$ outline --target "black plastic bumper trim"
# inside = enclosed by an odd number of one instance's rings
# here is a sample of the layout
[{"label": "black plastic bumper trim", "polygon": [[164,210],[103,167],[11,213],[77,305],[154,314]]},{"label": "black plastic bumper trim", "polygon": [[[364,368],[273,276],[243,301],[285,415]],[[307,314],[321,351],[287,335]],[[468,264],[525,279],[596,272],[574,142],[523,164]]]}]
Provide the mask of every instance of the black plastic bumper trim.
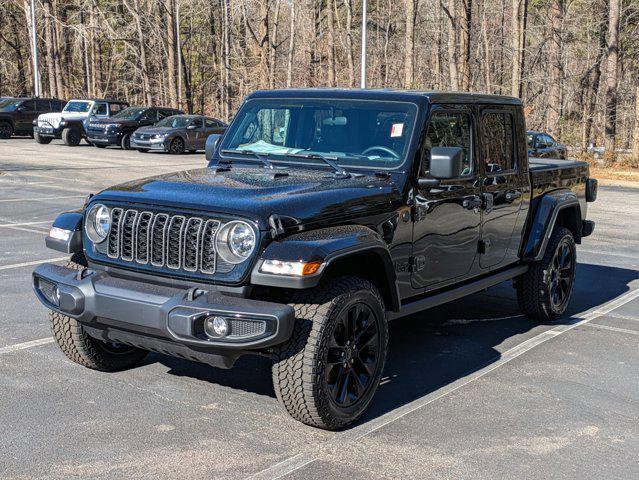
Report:
[{"label": "black plastic bumper trim", "polygon": [[[86,325],[103,325],[140,334],[149,334],[182,344],[202,349],[237,350],[260,349],[283,343],[290,338],[295,320],[294,309],[289,305],[230,296],[216,291],[203,291],[189,300],[190,288],[177,288],[157,285],[109,276],[106,272],[89,270],[79,271],[52,264],[42,264],[33,272],[34,290],[39,299],[46,307],[72,317]],[[209,340],[191,334],[196,330],[190,322],[201,321],[202,316],[217,315],[242,319],[263,321],[268,324],[263,336],[241,339]],[[38,288],[39,277],[60,286],[59,291],[64,294],[59,307],[48,302]]]}]

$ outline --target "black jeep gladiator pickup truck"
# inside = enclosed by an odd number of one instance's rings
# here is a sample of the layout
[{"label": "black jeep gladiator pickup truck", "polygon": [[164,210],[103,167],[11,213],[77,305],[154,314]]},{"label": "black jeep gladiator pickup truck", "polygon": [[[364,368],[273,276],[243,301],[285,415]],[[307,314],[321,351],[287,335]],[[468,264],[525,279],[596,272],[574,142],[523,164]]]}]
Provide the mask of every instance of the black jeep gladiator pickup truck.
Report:
[{"label": "black jeep gladiator pickup truck", "polygon": [[597,186],[585,162],[528,160],[525,118],[519,99],[485,95],[366,90],[315,90],[258,91],[248,97],[223,136],[211,136],[207,144],[208,167],[129,182],[89,196],[82,211],[63,213],[55,221],[46,241],[48,247],[73,255],[66,267],[44,263],[33,272],[35,294],[51,312],[52,331],[62,351],[73,361],[93,369],[110,371],[133,367],[151,350],[229,369],[245,353],[273,358],[272,376],[277,397],[295,419],[320,428],[337,429],[357,420],[370,403],[379,383],[387,354],[388,322],[462,297],[512,279],[523,313],[541,322],[554,321],[564,313],[571,295],[576,268],[576,245],[593,231],[594,223],[586,219],[587,202],[595,201]]}]

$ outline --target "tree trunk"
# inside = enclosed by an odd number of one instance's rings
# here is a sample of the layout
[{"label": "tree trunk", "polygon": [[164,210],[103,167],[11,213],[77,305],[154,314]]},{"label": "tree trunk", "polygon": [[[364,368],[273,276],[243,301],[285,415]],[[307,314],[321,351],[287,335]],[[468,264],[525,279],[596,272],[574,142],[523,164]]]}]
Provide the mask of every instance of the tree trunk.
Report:
[{"label": "tree trunk", "polygon": [[606,14],[604,14],[600,24],[598,33],[599,43],[599,48],[596,57],[595,63],[592,69],[592,80],[589,84],[584,101],[584,109],[582,135],[582,148],[585,152],[592,141],[592,129],[596,107],[597,95],[599,90],[602,70],[602,66],[606,53],[606,24],[605,20]]},{"label": "tree trunk", "polygon": [[290,21],[290,26],[289,45],[287,63],[287,74],[286,87],[290,88],[292,84],[292,80],[293,62],[295,47],[296,25],[296,15],[295,2],[291,2]]},{"label": "tree trunk", "polygon": [[448,6],[447,15],[449,19],[448,38],[448,59],[450,79],[450,88],[454,91],[459,91],[458,62],[457,28],[458,27],[457,22],[458,15],[457,14],[457,4],[456,0],[448,0]]},{"label": "tree trunk", "polygon": [[551,7],[551,35],[549,47],[549,63],[550,73],[549,78],[548,111],[546,119],[546,129],[552,134],[557,136],[559,129],[559,123],[562,111],[562,97],[561,93],[562,81],[562,35],[564,12],[565,5],[563,0],[553,0]]},{"label": "tree trunk", "polygon": [[26,32],[29,39],[28,46],[29,44],[29,55],[30,61],[26,63],[28,64],[27,73],[27,78],[30,80],[26,83],[30,86],[28,88],[33,96],[35,94],[34,73],[33,75],[34,69],[33,60],[35,56],[35,52],[32,37],[32,33],[33,27],[31,19],[31,7],[30,0],[23,0],[23,7],[25,14],[27,32]]},{"label": "tree trunk", "polygon": [[167,70],[166,74],[168,89],[168,98],[170,106],[174,108],[178,108],[176,84],[176,56],[177,46],[175,26],[176,25],[175,16],[175,4],[174,0],[164,0],[164,6],[166,13],[166,26],[167,56],[166,60]]},{"label": "tree trunk", "polygon": [[275,79],[276,65],[278,42],[278,34],[280,11],[280,7],[281,5],[280,0],[276,0],[275,7],[273,28],[270,41],[269,72],[269,86],[272,90],[275,85]]},{"label": "tree trunk", "polygon": [[409,89],[413,87],[414,79],[414,59],[415,37],[415,27],[417,7],[418,0],[405,0],[405,28],[404,51],[404,88]]},{"label": "tree trunk", "polygon": [[472,0],[462,0],[463,14],[459,18],[461,19],[460,38],[460,43],[459,48],[460,52],[459,59],[459,65],[461,88],[464,91],[469,91],[471,84],[470,62],[471,46],[472,16]]},{"label": "tree trunk", "polygon": [[231,67],[230,63],[231,47],[231,11],[230,0],[223,0],[224,20],[223,34],[224,54],[224,74],[223,78],[224,112],[225,120],[229,120],[231,116],[232,106],[231,108],[230,73]]},{"label": "tree trunk", "polygon": [[44,20],[44,25],[46,49],[46,54],[49,92],[49,96],[53,98],[58,97],[58,92],[57,79],[55,71],[55,44],[53,32],[53,12],[51,2],[50,0],[43,0]]},{"label": "tree trunk", "polygon": [[639,162],[639,84],[635,91],[635,113],[633,133],[633,147],[632,151],[635,162]]},{"label": "tree trunk", "polygon": [[[335,0],[327,0],[327,7],[328,39],[328,87],[337,87],[335,51],[335,23],[334,19],[335,13]],[[293,26],[293,20],[294,2],[292,2],[291,23],[291,37],[294,31]]]},{"label": "tree trunk", "polygon": [[[528,13],[528,0],[512,0],[512,31],[513,53],[511,87],[511,95],[515,97],[523,97],[523,76],[525,61],[526,36]],[[555,3],[563,2],[565,0],[554,0],[552,8],[554,12]]]},{"label": "tree trunk", "polygon": [[345,4],[347,9],[346,28],[346,35],[348,72],[348,87],[353,88],[355,84],[355,70],[353,46],[353,0],[345,0]]},{"label": "tree trunk", "polygon": [[441,0],[435,0],[434,10],[435,24],[435,44],[436,52],[434,60],[435,64],[434,68],[435,74],[435,79],[434,83],[435,89],[439,90],[442,89],[442,68],[443,62],[442,55],[443,57],[442,46],[442,30],[441,7]]},{"label": "tree trunk", "polygon": [[606,107],[605,124],[605,138],[604,143],[606,155],[609,159],[614,160],[616,144],[616,127],[617,105],[618,69],[618,54],[620,14],[621,0],[610,0],[609,22],[608,29],[608,43],[606,73],[606,86],[605,103]]}]

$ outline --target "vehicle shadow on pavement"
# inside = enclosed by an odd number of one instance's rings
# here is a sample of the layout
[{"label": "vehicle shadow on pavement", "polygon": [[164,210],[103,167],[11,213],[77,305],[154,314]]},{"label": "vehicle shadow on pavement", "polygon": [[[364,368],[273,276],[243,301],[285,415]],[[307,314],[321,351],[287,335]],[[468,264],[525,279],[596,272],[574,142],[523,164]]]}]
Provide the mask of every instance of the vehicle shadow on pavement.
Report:
[{"label": "vehicle shadow on pavement", "polygon": [[[540,324],[521,315],[517,305],[515,289],[507,282],[485,292],[391,323],[390,328],[389,356],[381,384],[371,406],[360,423],[370,420],[426,395],[500,359],[501,353],[494,347],[506,342],[511,337],[528,332]],[[631,282],[639,279],[639,271],[592,264],[578,264],[575,288],[569,309],[565,317],[555,324],[571,324],[578,320],[580,313],[603,304],[627,292]]]},{"label": "vehicle shadow on pavement", "polygon": [[[495,347],[505,343],[510,338],[527,332],[540,325],[520,314],[515,292],[508,281],[484,292],[408,317],[391,322],[388,358],[381,384],[370,408],[359,423],[363,423],[419,398],[499,359],[501,354]],[[275,397],[271,381],[270,362],[267,358],[251,356],[240,358],[233,369],[225,370],[153,353],[147,362],[159,362],[169,368],[168,374],[189,377],[226,387],[271,397]],[[630,282],[639,279],[639,271],[589,264],[578,264],[577,281],[570,308],[564,323],[575,322],[575,315],[611,300],[628,291]]]}]

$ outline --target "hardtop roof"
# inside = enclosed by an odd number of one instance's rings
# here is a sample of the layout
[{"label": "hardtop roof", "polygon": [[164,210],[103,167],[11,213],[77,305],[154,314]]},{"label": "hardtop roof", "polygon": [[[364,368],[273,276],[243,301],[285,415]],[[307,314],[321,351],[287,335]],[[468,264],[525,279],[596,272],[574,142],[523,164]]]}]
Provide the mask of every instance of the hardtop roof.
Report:
[{"label": "hardtop roof", "polygon": [[330,88],[302,88],[297,89],[260,90],[248,95],[247,99],[260,98],[341,98],[364,99],[395,101],[411,101],[419,103],[476,104],[516,105],[521,106],[523,102],[518,98],[508,96],[460,92],[448,92],[390,89],[352,89]]}]

